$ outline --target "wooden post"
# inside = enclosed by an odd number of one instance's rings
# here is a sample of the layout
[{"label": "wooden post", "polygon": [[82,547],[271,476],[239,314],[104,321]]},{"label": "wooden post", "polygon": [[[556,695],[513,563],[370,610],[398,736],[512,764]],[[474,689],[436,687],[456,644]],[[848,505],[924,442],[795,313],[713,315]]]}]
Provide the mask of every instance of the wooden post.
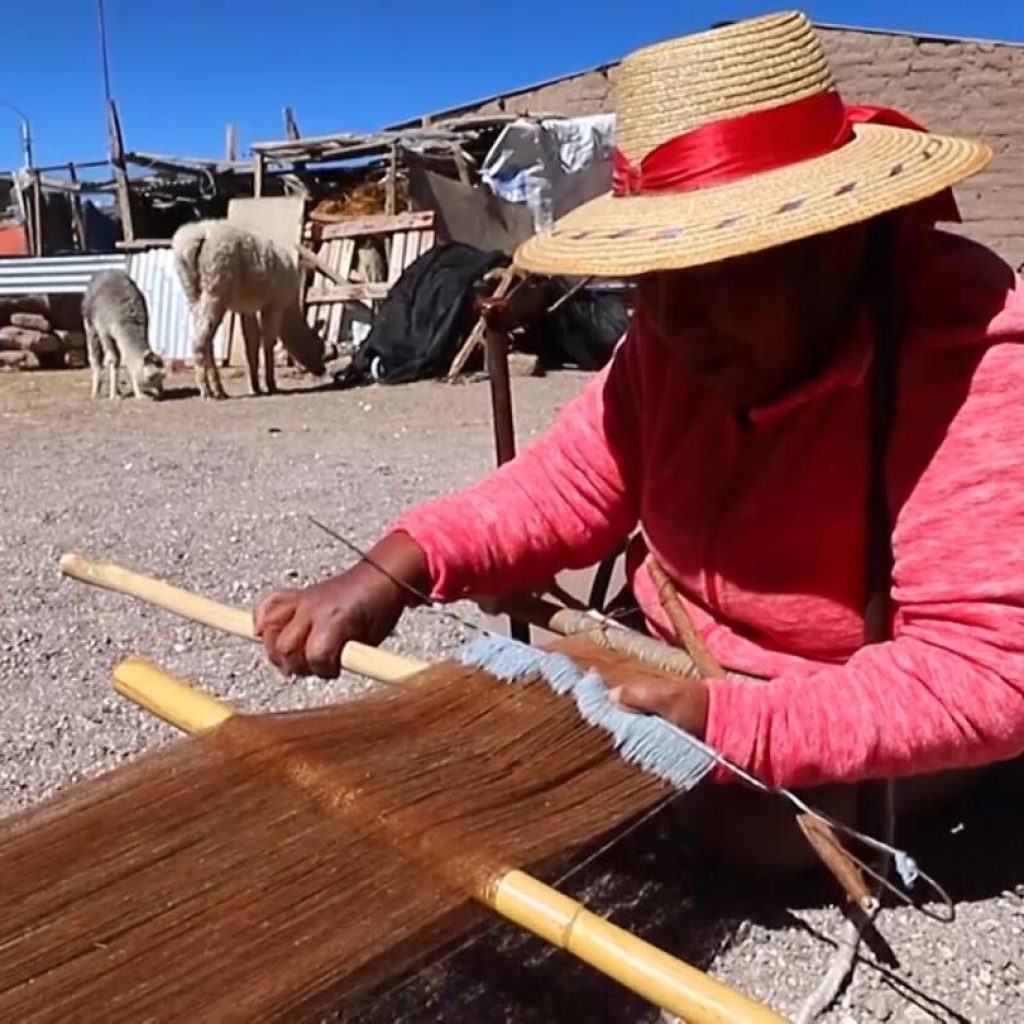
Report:
[{"label": "wooden post", "polygon": [[[80,192],[76,188],[71,194],[72,220],[77,242],[78,251],[85,252],[87,247],[84,219]],[[68,167],[69,180],[74,185],[78,184],[77,172],[73,162],[69,162]]]},{"label": "wooden post", "polygon": [[[459,375],[476,348],[484,338],[487,327],[486,319],[482,314],[466,341],[454,359],[447,375],[447,380],[453,380]],[[500,299],[508,295],[516,277],[516,270],[512,264],[503,271],[491,298]]]},{"label": "wooden post", "polygon": [[508,339],[503,333],[487,327],[484,334],[486,364],[490,385],[497,465],[502,465],[515,457],[516,448],[508,356]]},{"label": "wooden post", "polygon": [[284,123],[286,138],[290,140],[297,140],[301,138],[300,133],[294,113],[290,106],[286,106],[283,111]]},{"label": "wooden post", "polygon": [[43,217],[41,173],[37,170],[33,170],[33,216],[35,228],[34,233],[34,254],[40,257],[45,254],[45,233]]},{"label": "wooden post", "polygon": [[236,126],[229,123],[226,127],[225,150],[225,157],[228,162],[234,163],[237,159],[237,149]]},{"label": "wooden post", "polygon": [[397,211],[397,175],[398,153],[398,143],[393,143],[391,147],[388,173],[386,185],[386,205],[385,210],[387,215],[395,215]]},{"label": "wooden post", "polygon": [[469,186],[473,185],[465,152],[460,145],[453,143],[451,150],[453,159],[455,163],[460,182],[465,185]]},{"label": "wooden post", "polygon": [[264,192],[265,158],[263,153],[259,152],[255,154],[254,167],[254,180],[253,195],[257,198],[262,197]]},{"label": "wooden post", "polygon": [[109,100],[108,111],[109,154],[115,178],[124,239],[127,243],[135,240],[135,234],[131,203],[131,195],[125,160],[122,133],[115,101]]},{"label": "wooden post", "polygon": [[[509,343],[506,335],[487,326],[484,330],[485,357],[490,387],[497,465],[502,465],[512,460],[516,453],[516,444],[508,359]],[[520,642],[531,643],[530,623],[509,615],[509,628],[511,637]]]},{"label": "wooden post", "polygon": [[26,194],[26,188],[23,183],[22,171],[14,171],[13,177],[15,192],[24,227],[26,247],[26,252],[35,253],[34,231],[31,212]]}]

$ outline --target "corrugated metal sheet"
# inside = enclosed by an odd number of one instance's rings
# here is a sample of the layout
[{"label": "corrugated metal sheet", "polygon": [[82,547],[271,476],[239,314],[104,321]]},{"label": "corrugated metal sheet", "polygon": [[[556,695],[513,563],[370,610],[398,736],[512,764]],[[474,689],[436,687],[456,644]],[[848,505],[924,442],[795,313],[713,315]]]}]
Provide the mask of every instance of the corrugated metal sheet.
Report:
[{"label": "corrugated metal sheet", "polygon": [[[173,254],[169,248],[156,248],[130,255],[114,254],[36,258],[0,258],[0,295],[45,294],[83,294],[91,277],[104,270],[118,269],[127,271],[145,295],[150,319],[150,346],[165,358],[191,361],[190,318],[188,303],[174,269]],[[229,318],[225,318],[214,340],[215,354],[219,360],[226,355]]]},{"label": "corrugated metal sheet", "polygon": [[93,275],[103,270],[126,268],[127,260],[123,254],[96,255],[31,258],[0,258],[0,295],[45,294],[80,294],[84,292],[88,282]]},{"label": "corrugated metal sheet", "polygon": [[[150,323],[149,338],[151,347],[165,358],[191,361],[190,320],[189,305],[175,270],[172,250],[168,248],[157,248],[133,254],[128,259],[127,271],[146,297]],[[223,359],[227,348],[227,324],[231,318],[225,317],[214,339],[214,349],[217,359]]]}]

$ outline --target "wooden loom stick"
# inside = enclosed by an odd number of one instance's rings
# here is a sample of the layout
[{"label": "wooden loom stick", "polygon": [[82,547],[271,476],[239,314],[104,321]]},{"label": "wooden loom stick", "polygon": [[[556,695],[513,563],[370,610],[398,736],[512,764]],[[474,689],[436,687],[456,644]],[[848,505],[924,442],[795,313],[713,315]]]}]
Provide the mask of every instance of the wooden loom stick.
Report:
[{"label": "wooden loom stick", "polygon": [[[61,556],[60,569],[63,574],[89,584],[136,598],[193,621],[248,640],[255,640],[251,611],[227,605],[111,563],[96,561],[74,552]],[[381,682],[397,682],[424,668],[424,663],[371,646],[349,641],[342,653],[342,667],[348,671],[369,677]]]},{"label": "wooden loom stick", "polygon": [[668,576],[651,553],[647,560],[648,572],[657,589],[659,600],[670,621],[679,641],[686,649],[703,677],[708,679],[725,678],[725,671],[702,642]]},{"label": "wooden loom stick", "polygon": [[[251,613],[244,609],[227,605],[111,563],[95,561],[78,554],[69,553],[61,557],[60,568],[64,574],[81,581],[139,599],[196,622],[250,640],[254,639]],[[798,822],[809,843],[852,900],[867,911],[875,904],[859,870],[846,854],[840,841],[831,828],[798,814]],[[406,679],[427,666],[423,662],[356,642],[348,642],[342,652],[342,667],[348,671],[385,683]],[[531,601],[520,599],[515,605],[517,614],[538,626],[563,635],[584,632],[579,614],[538,599]],[[670,583],[667,592],[659,588],[659,596],[670,602],[674,593]],[[687,617],[682,604],[670,618]],[[705,660],[717,665],[709,651]],[[714,675],[724,675],[724,670],[719,667]],[[692,627],[684,635],[695,632]]]},{"label": "wooden loom stick", "polygon": [[[585,906],[523,871],[512,868],[472,893],[473,897],[509,921],[569,953],[660,1008],[684,1018],[690,1024],[784,1024],[784,1018],[728,986],[587,910]],[[133,660],[120,663],[112,673],[116,691],[183,731],[196,734],[215,728],[235,713],[230,706],[146,662]]]},{"label": "wooden loom stick", "polygon": [[[69,552],[60,559],[61,571],[72,578],[139,599],[196,622],[250,640],[254,638],[251,612],[227,605],[111,563],[100,562]],[[796,819],[807,840],[853,902],[868,912],[874,905],[874,900],[859,870],[846,853],[837,835],[828,825],[799,813]],[[385,683],[406,679],[427,666],[423,662],[355,642],[349,642],[342,651],[342,667],[351,672]],[[536,626],[567,636],[586,632],[587,616],[534,597],[521,597],[508,604],[514,614]],[[705,652],[702,662],[710,671],[701,675],[722,677],[724,670],[698,639],[687,614],[665,573],[652,557],[648,561],[661,600],[667,605],[666,610],[695,664],[697,659],[687,640]],[[677,621],[685,626],[680,631]]]}]

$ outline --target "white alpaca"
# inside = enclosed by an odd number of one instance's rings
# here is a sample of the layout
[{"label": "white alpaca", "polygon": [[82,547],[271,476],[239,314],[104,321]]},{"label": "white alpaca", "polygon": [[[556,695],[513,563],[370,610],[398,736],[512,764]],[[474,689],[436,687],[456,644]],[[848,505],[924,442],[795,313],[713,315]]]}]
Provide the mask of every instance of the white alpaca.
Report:
[{"label": "white alpaca", "polygon": [[207,220],[184,225],[175,232],[172,243],[178,274],[193,313],[193,351],[197,381],[202,397],[226,398],[213,353],[213,337],[228,311],[241,315],[251,395],[259,395],[259,353],[262,346],[267,393],[276,392],[273,349],[284,324],[283,344],[292,356],[309,372],[319,376],[325,372],[322,341],[312,332],[295,330],[302,319],[297,310],[301,275],[296,256],[264,234],[221,220]]}]

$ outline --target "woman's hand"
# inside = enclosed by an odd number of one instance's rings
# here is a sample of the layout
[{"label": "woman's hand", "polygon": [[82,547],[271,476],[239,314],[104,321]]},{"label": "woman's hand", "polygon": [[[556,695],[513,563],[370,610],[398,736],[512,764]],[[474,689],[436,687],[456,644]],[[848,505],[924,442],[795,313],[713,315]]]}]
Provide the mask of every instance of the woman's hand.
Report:
[{"label": "woman's hand", "polygon": [[[260,602],[254,613],[255,634],[262,641],[269,660],[286,675],[315,675],[328,680],[340,674],[342,649],[350,640],[377,645],[389,635],[406,607],[417,602],[407,590],[369,562],[361,562],[347,572],[308,587],[273,592]],[[369,553],[373,560],[398,579],[423,593],[430,588],[427,560],[423,550],[405,534],[393,534],[383,540]]]},{"label": "woman's hand", "polygon": [[609,692],[609,700],[629,710],[653,713],[675,724],[698,738],[703,738],[707,724],[709,701],[708,686],[702,681],[647,678],[617,686]]}]

